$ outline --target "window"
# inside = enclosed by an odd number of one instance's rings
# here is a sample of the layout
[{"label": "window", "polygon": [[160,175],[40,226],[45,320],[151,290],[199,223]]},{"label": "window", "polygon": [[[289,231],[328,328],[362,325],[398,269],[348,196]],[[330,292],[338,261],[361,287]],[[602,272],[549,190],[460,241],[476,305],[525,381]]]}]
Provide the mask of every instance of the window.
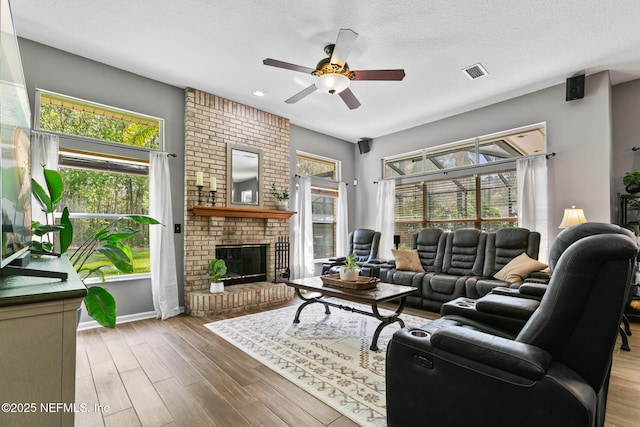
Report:
[{"label": "window", "polygon": [[384,159],[383,167],[384,177],[389,178],[405,177],[433,173],[440,173],[447,170],[468,168],[500,162],[514,161],[518,158],[531,155],[544,154],[546,150],[545,130],[544,125],[535,125],[513,130],[452,143],[391,157]]},{"label": "window", "polygon": [[132,146],[156,150],[160,148],[162,120],[155,118],[118,109],[66,96],[38,90],[38,100],[39,104],[38,115],[38,129],[51,131],[62,134],[78,136]]},{"label": "window", "polygon": [[297,152],[296,157],[296,172],[300,175],[306,175],[312,177],[312,211],[314,254],[314,259],[324,259],[336,256],[335,249],[335,239],[337,210],[337,181],[339,177],[339,162],[335,160],[309,154]]},{"label": "window", "polygon": [[492,231],[501,228],[517,226],[517,207],[516,174],[515,170],[507,170],[497,173],[463,176],[459,178],[421,182],[396,186],[396,228],[395,233],[401,236],[401,244],[409,246],[411,235],[426,227],[436,227],[451,230],[459,228],[474,228]]},{"label": "window", "polygon": [[[65,187],[63,198],[59,206],[66,206],[70,209],[74,233],[74,241],[68,251],[72,251],[97,230],[120,216],[128,214],[148,214],[149,200],[148,152],[162,147],[163,120],[44,91],[37,91],[38,117],[36,126],[41,130],[60,134],[59,168]],[[139,233],[126,241],[132,250],[134,274],[146,274],[150,272],[148,229],[132,222],[129,226],[139,229]],[[85,266],[90,268],[92,263],[99,265],[107,258],[95,252]],[[107,277],[125,275],[114,268],[103,271]]]},{"label": "window", "polygon": [[409,247],[411,235],[426,227],[437,227],[451,230],[470,227],[489,231],[517,225],[517,204],[516,159],[521,157],[546,153],[545,129],[543,124],[466,140],[383,159],[383,170],[386,178],[397,178],[395,213],[395,234],[400,235],[401,246]]}]

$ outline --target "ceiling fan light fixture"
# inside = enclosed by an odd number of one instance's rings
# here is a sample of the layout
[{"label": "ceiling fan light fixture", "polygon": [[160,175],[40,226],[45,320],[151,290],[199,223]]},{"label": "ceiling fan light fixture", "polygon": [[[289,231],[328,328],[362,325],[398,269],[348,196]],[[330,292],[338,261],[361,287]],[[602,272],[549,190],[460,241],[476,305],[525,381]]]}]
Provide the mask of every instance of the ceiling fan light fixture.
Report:
[{"label": "ceiling fan light fixture", "polygon": [[349,78],[342,74],[336,73],[326,73],[319,76],[316,82],[316,87],[322,92],[330,94],[339,93],[343,91],[348,88],[350,82]]}]

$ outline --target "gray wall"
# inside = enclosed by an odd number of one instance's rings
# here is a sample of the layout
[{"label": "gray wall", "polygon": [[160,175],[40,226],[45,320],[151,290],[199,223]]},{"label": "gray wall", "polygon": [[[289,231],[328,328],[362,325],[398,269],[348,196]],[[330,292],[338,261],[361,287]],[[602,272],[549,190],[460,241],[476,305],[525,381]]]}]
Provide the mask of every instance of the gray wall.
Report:
[{"label": "gray wall", "polygon": [[[173,210],[174,222],[183,224],[184,214],[184,90],[136,75],[24,39],[19,39],[19,44],[32,113],[35,105],[35,88],[43,89],[145,114],[163,118],[165,122],[165,151],[179,155],[170,159],[172,180]],[[114,282],[106,286],[116,296],[119,316],[153,311],[150,280],[143,280]],[[176,234],[175,240],[180,302],[183,306],[183,234]],[[90,320],[85,314],[81,321]]]},{"label": "gray wall", "polygon": [[392,155],[541,122],[546,122],[548,151],[558,154],[548,160],[549,198],[549,226],[547,232],[551,243],[558,232],[564,209],[573,205],[584,208],[588,221],[610,222],[613,198],[611,187],[611,104],[608,71],[586,77],[585,98],[569,102],[565,102],[565,84],[559,85],[425,125],[374,139],[370,153],[356,158],[356,176],[359,182],[358,189],[356,227],[372,227],[375,223],[376,205],[376,186],[372,182],[381,178],[382,170],[381,158]]}]

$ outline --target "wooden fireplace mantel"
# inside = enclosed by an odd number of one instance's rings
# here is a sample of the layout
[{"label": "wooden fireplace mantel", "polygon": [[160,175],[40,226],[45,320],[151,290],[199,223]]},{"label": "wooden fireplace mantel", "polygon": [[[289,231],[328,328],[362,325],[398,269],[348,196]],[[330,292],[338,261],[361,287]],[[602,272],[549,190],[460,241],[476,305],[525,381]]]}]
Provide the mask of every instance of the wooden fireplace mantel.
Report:
[{"label": "wooden fireplace mantel", "polygon": [[199,216],[211,216],[231,218],[250,218],[273,219],[279,219],[284,220],[289,219],[292,215],[296,213],[295,211],[264,209],[238,208],[234,207],[200,206],[196,205],[191,208],[194,215]]}]

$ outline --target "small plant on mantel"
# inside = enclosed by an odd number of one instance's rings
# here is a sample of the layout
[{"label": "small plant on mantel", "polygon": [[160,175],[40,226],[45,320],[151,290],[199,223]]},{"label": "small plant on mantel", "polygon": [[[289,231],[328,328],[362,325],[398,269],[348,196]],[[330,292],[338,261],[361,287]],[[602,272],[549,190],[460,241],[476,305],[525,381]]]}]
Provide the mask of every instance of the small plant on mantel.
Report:
[{"label": "small plant on mantel", "polygon": [[[156,220],[145,215],[125,215],[116,219],[106,226],[99,229],[76,249],[69,259],[87,289],[87,294],[84,299],[85,306],[88,314],[100,324],[105,327],[114,328],[116,323],[116,302],[113,296],[105,289],[99,286],[88,286],[84,281],[91,276],[97,276],[105,283],[105,279],[102,269],[110,266],[106,263],[90,269],[85,267],[85,263],[94,252],[101,253],[119,271],[125,273],[133,273],[133,262],[131,248],[122,242],[136,234],[138,230],[122,224],[127,219],[143,225],[161,224]],[[69,218],[69,210],[64,207],[60,224],[53,224],[53,215],[62,197],[63,187],[63,182],[58,171],[45,169],[44,173],[46,190],[36,181],[32,179],[32,192],[36,200],[47,217],[47,224],[31,223],[34,235],[46,238],[45,242],[32,242],[32,247],[46,254],[52,254],[53,243],[49,233],[59,232],[60,248],[60,254],[65,254],[73,239],[73,228]]]},{"label": "small plant on mantel", "polygon": [[271,193],[276,199],[276,205],[279,210],[288,210],[288,204],[289,194],[287,189],[278,190],[273,182],[271,188]]},{"label": "small plant on mantel", "polygon": [[271,194],[279,201],[285,201],[289,199],[289,194],[287,189],[285,188],[281,190],[278,190],[275,185],[275,183],[272,183],[271,190]]}]

